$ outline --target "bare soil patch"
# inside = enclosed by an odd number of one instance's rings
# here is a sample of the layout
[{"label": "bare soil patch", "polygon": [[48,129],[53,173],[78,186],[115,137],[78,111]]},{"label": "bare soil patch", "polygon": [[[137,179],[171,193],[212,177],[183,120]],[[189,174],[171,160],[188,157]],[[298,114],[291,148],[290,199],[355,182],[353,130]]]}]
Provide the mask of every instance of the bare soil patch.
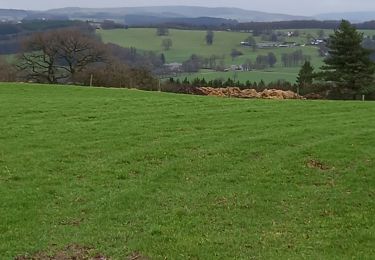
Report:
[{"label": "bare soil patch", "polygon": [[327,165],[317,160],[314,160],[312,159],[307,162],[307,167],[311,169],[317,169],[325,171],[330,169],[332,168]]}]

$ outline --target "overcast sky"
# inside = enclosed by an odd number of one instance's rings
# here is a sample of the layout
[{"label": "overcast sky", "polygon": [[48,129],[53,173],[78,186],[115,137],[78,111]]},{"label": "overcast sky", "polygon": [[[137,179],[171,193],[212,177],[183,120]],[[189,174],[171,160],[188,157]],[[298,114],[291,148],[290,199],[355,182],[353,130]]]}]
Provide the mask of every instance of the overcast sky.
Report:
[{"label": "overcast sky", "polygon": [[216,1],[208,0],[204,1],[200,0],[187,0],[183,1],[169,0],[0,0],[0,8],[10,8],[36,10],[44,10],[53,8],[68,7],[116,7],[139,6],[162,5],[191,5],[216,7],[223,6],[230,6],[253,10],[291,14],[308,15],[331,12],[356,11],[375,11],[375,0],[289,0],[214,0]]}]

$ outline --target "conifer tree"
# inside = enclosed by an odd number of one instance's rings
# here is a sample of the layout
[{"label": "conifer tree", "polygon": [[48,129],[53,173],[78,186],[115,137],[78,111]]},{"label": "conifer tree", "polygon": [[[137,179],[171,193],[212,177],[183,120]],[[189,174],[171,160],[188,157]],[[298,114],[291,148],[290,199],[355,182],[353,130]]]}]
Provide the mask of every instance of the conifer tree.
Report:
[{"label": "conifer tree", "polygon": [[297,93],[300,94],[300,89],[312,84],[313,83],[314,75],[314,69],[309,61],[305,61],[299,72],[297,79]]},{"label": "conifer tree", "polygon": [[329,55],[325,60],[325,64],[322,68],[322,77],[327,81],[334,83],[334,86],[342,93],[350,93],[354,95],[359,94],[365,94],[369,92],[373,89],[375,68],[374,64],[370,59],[370,55],[371,51],[362,47],[363,38],[363,34],[357,31],[356,28],[347,21],[343,20],[337,30],[330,37],[328,45],[329,51]]}]

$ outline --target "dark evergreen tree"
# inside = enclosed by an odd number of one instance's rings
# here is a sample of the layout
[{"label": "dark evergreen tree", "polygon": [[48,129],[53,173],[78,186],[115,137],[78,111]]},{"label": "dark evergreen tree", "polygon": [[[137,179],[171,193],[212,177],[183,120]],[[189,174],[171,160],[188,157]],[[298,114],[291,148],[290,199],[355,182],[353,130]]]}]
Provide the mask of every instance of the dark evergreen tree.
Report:
[{"label": "dark evergreen tree", "polygon": [[277,60],[276,56],[273,52],[269,52],[268,55],[268,63],[270,67],[274,67],[275,63],[276,65]]},{"label": "dark evergreen tree", "polygon": [[168,36],[169,34],[169,29],[165,27],[161,26],[162,27],[158,27],[156,31],[156,35],[159,36]]},{"label": "dark evergreen tree", "polygon": [[166,59],[164,54],[163,52],[160,56],[160,59],[163,65],[164,64],[166,63]]},{"label": "dark evergreen tree", "polygon": [[188,79],[187,78],[186,76],[182,82],[182,84],[187,85],[191,84],[190,83]]},{"label": "dark evergreen tree", "polygon": [[231,53],[230,54],[230,55],[232,58],[233,61],[236,57],[243,55],[244,54],[240,51],[236,49],[232,49]]},{"label": "dark evergreen tree", "polygon": [[163,39],[161,44],[162,48],[166,51],[170,50],[173,45],[172,39],[168,38],[164,38],[166,39]]},{"label": "dark evergreen tree", "polygon": [[200,82],[200,86],[206,87],[207,86],[207,82],[206,82],[205,78],[202,78]]},{"label": "dark evergreen tree", "polygon": [[259,82],[258,87],[258,88],[262,90],[266,88],[266,85],[264,81],[263,80],[263,79]]},{"label": "dark evergreen tree", "polygon": [[301,68],[298,75],[297,80],[297,93],[300,94],[300,88],[303,88],[312,84],[314,79],[314,69],[309,61],[306,61]]},{"label": "dark evergreen tree", "polygon": [[214,40],[214,32],[210,30],[208,32],[207,30],[206,37],[206,41],[207,45],[212,45]]},{"label": "dark evergreen tree", "polygon": [[328,45],[329,51],[329,55],[325,60],[325,64],[321,69],[323,71],[321,75],[323,79],[333,83],[340,93],[351,93],[355,97],[356,94],[365,94],[369,92],[373,89],[375,68],[374,64],[370,59],[371,51],[362,47],[363,38],[363,34],[357,31],[356,28],[347,21],[343,20],[340,25],[330,37]]}]

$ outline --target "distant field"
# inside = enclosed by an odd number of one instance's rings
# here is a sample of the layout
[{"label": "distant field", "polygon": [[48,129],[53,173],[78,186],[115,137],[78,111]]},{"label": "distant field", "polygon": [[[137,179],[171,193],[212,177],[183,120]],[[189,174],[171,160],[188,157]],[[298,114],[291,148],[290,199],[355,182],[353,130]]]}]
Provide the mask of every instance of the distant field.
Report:
[{"label": "distant field", "polygon": [[[254,51],[250,48],[241,46],[240,42],[246,39],[251,34],[239,32],[216,32],[213,46],[207,46],[205,42],[205,31],[182,30],[170,30],[170,35],[165,37],[160,37],[156,35],[156,29],[149,28],[147,29],[134,29],[102,30],[97,32],[105,42],[110,42],[118,44],[125,47],[135,47],[140,50],[147,50],[165,54],[167,62],[182,62],[186,60],[193,54],[195,54],[207,57],[211,55],[224,55],[226,65],[237,64],[235,65],[243,64],[248,58],[254,62],[258,55],[266,55],[270,52],[274,52],[278,60],[272,74],[261,71],[249,73],[241,73],[239,77],[240,81],[252,80],[254,79],[258,81],[262,79],[266,82],[282,79],[294,82],[297,76],[299,67],[289,68],[283,68],[281,61],[281,54],[288,53],[301,49],[305,55],[311,56],[313,66],[319,68],[322,64],[322,58],[319,57],[317,48],[313,46],[304,46],[292,48],[259,49]],[[317,30],[309,30],[305,31],[300,31],[300,36],[287,39],[302,44],[307,42],[307,33],[316,36]],[[201,77],[206,76],[210,79],[217,78],[226,78],[232,73],[218,73],[203,74],[198,73],[191,77]],[[168,51],[163,51],[161,45],[162,38],[171,38],[173,42],[173,47]],[[239,50],[245,54],[233,60],[230,56],[231,50],[235,48]],[[260,37],[256,37],[257,42],[261,42]],[[285,69],[289,73],[284,73]],[[326,34],[330,33],[326,30]]]},{"label": "distant field", "polygon": [[[248,58],[255,59],[258,54],[266,54],[271,51],[278,56],[280,61],[281,54],[294,51],[299,48],[287,48],[265,49],[260,49],[255,52],[250,48],[241,46],[240,42],[246,39],[251,34],[238,32],[215,32],[214,44],[211,46],[206,45],[205,40],[206,31],[180,30],[170,30],[170,36],[160,37],[156,35],[156,29],[151,28],[147,29],[134,29],[102,30],[98,32],[104,41],[118,44],[125,47],[135,47],[141,50],[149,50],[161,53],[165,53],[168,62],[181,62],[187,60],[192,54],[196,54],[204,56],[217,55],[226,55],[226,64],[242,64]],[[306,55],[311,55],[313,59],[313,63],[319,63],[320,60],[316,47],[306,46],[308,47],[301,47]],[[173,47],[168,51],[163,51],[161,45],[162,38],[171,38],[173,42]],[[242,51],[244,55],[232,61],[230,55],[232,48],[236,48]],[[260,37],[256,38],[260,42]],[[302,41],[300,38],[296,41]]]},{"label": "distant field", "polygon": [[154,259],[375,259],[375,227],[375,145],[374,103],[368,102],[292,101],[246,100],[146,92],[130,90],[19,84],[0,84],[0,259],[12,259],[17,255],[62,248],[69,244],[77,244],[92,247],[112,259],[124,259],[134,251]]}]

